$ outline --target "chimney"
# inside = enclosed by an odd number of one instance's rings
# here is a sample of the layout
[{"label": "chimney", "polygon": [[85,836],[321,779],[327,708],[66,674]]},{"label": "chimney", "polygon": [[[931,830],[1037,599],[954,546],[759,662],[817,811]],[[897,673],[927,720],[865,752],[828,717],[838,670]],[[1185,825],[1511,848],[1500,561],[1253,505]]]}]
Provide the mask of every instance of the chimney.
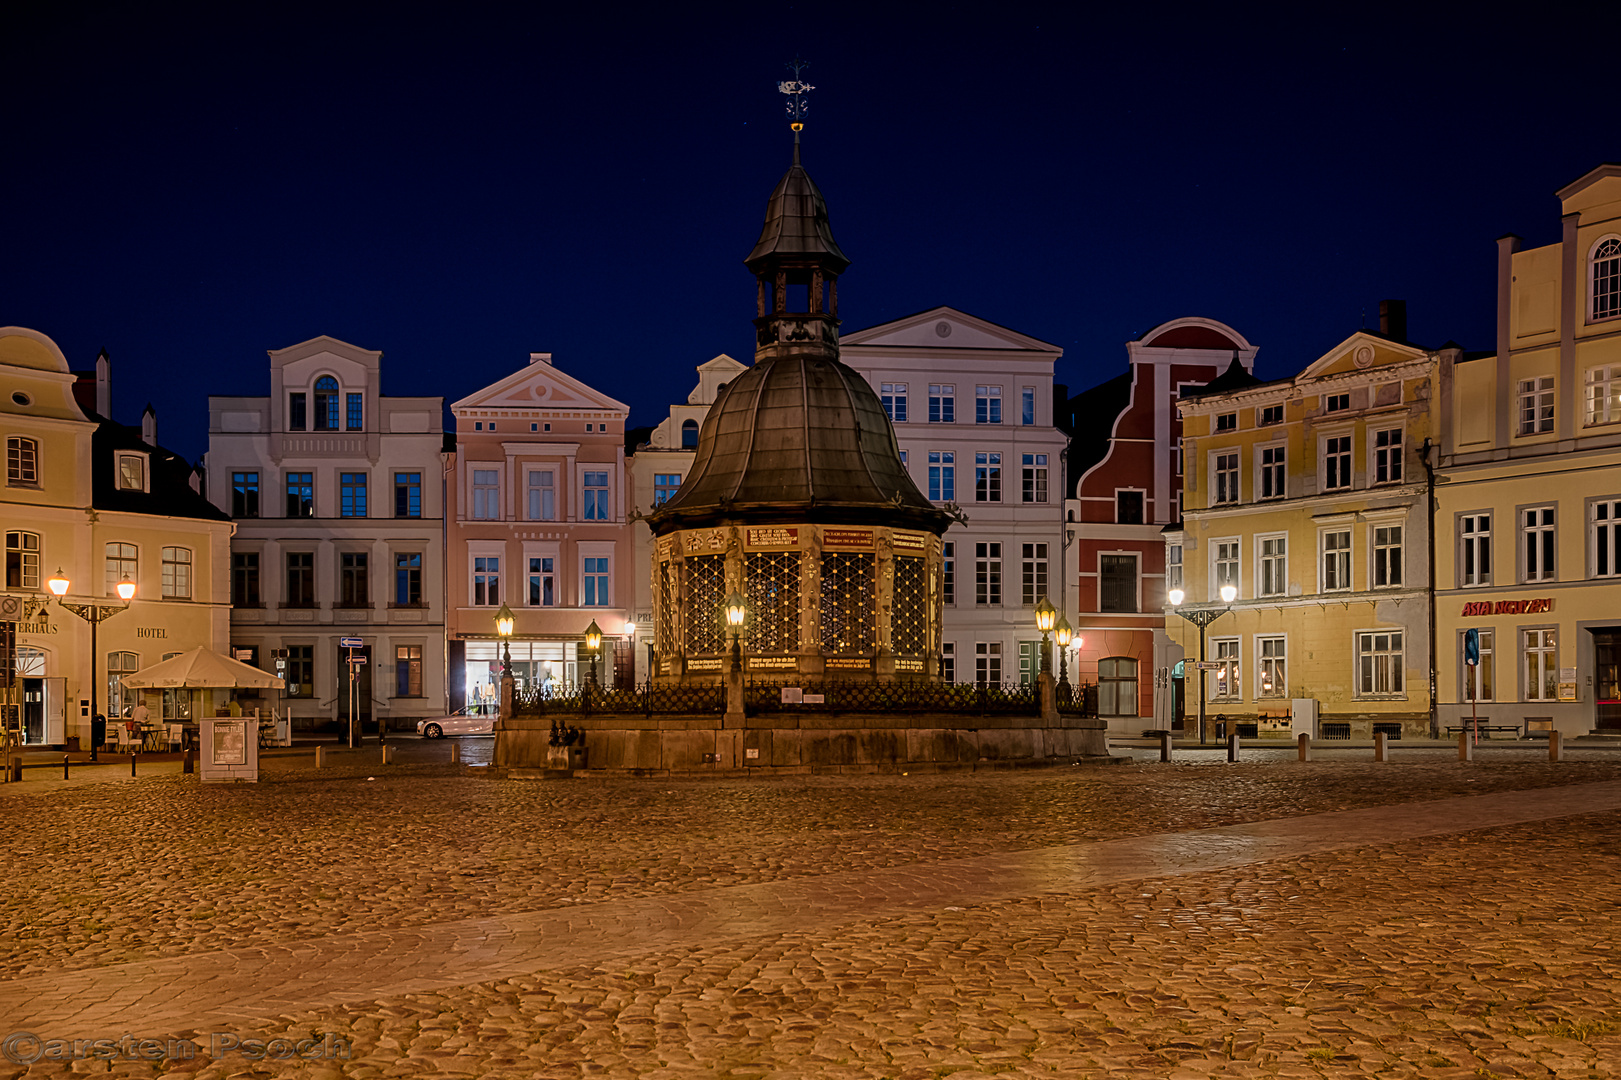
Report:
[{"label": "chimney", "polygon": [[187,479],[192,490],[198,494],[202,494],[203,479],[202,466],[200,463],[192,468]]},{"label": "chimney", "polygon": [[144,410],[141,423],[142,441],[153,447],[157,447],[157,430],[155,409],[149,402]]},{"label": "chimney", "polygon": [[552,358],[553,354],[549,352],[531,352],[529,362],[530,364],[539,363],[544,363],[548,365],[552,365]]},{"label": "chimney", "polygon": [[110,418],[110,357],[104,346],[97,356],[95,369],[96,375],[96,412],[105,418]]},{"label": "chimney", "polygon": [[1380,333],[1384,336],[1403,343],[1408,341],[1406,300],[1388,299],[1380,301]]}]

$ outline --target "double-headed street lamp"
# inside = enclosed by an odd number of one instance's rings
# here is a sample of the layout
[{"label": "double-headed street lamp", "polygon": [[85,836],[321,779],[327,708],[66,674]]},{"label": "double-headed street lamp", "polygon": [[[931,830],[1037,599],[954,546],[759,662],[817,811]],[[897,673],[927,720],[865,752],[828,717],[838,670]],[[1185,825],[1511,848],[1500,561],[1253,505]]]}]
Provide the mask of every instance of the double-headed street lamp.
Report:
[{"label": "double-headed street lamp", "polygon": [[56,598],[59,606],[90,624],[90,668],[91,761],[99,760],[94,720],[97,714],[97,683],[96,660],[98,650],[97,631],[100,622],[128,608],[136,592],[136,584],[126,576],[115,587],[122,604],[91,600],[70,602],[64,599],[71,584],[60,569],[47,583],[49,590]]},{"label": "double-headed street lamp", "polygon": [[1170,590],[1168,597],[1172,609],[1180,616],[1198,627],[1200,637],[1199,660],[1199,736],[1201,744],[1205,743],[1206,711],[1206,692],[1205,671],[1206,629],[1209,624],[1230,610],[1230,606],[1236,597],[1236,588],[1231,585],[1223,585],[1220,590],[1221,599],[1226,606],[1221,608],[1205,607],[1184,610],[1180,606],[1185,598],[1185,592],[1180,587]]}]

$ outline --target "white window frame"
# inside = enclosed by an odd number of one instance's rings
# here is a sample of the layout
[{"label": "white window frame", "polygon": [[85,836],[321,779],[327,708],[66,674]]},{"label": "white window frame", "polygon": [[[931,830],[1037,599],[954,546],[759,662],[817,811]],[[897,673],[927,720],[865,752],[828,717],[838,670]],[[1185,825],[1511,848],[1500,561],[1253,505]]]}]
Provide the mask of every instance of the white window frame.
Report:
[{"label": "white window frame", "polygon": [[[576,489],[580,492],[578,520],[582,522],[605,523],[616,521],[615,504],[615,472],[609,463],[579,463]],[[585,516],[589,508],[586,494],[588,490],[600,493],[597,507],[600,516],[590,517]],[[603,484],[587,486],[587,478],[596,475],[602,476]]]},{"label": "white window frame", "polygon": [[[150,492],[150,480],[149,456],[143,452],[119,450],[115,456],[115,488],[120,491],[131,491]],[[134,482],[130,482],[130,477],[126,469],[126,464],[132,465],[140,471]]]},{"label": "white window frame", "polygon": [[[1287,635],[1271,633],[1253,635],[1253,647],[1257,665],[1255,686],[1257,700],[1288,698],[1288,674]],[[1271,691],[1266,689],[1269,678],[1272,685]]]},{"label": "white window frame", "polygon": [[928,423],[955,423],[955,384],[929,384],[929,402]]},{"label": "white window frame", "polygon": [[160,590],[163,599],[174,599],[189,600],[193,598],[194,556],[192,549],[181,546],[164,546],[160,548],[161,568]]},{"label": "white window frame", "polygon": [[1166,586],[1167,594],[1171,589],[1185,588],[1184,557],[1184,543],[1180,541],[1169,541],[1166,546]]},{"label": "white window frame", "polygon": [[1621,364],[1608,364],[1589,368],[1584,377],[1584,413],[1586,426],[1597,426],[1621,423]]},{"label": "white window frame", "polygon": [[1621,576],[1621,497],[1613,496],[1589,499],[1586,514],[1587,522],[1588,578],[1604,580]]},{"label": "white window frame", "polygon": [[617,595],[615,543],[603,541],[578,543],[576,574],[576,606],[586,609],[585,560],[589,558],[607,558],[607,600],[589,606],[591,610],[614,607]]},{"label": "white window frame", "polygon": [[[1351,395],[1347,390],[1331,393],[1325,393],[1322,397],[1322,411],[1324,415],[1337,412],[1347,412],[1351,409],[1350,399]],[[1343,400],[1343,404],[1339,403]]]},{"label": "white window frame", "polygon": [[955,450],[929,450],[928,455],[928,468],[927,491],[932,502],[956,502],[955,479]]},{"label": "white window frame", "polygon": [[[503,601],[508,600],[510,576],[510,558],[505,542],[469,542],[467,546],[467,585],[466,602],[468,607],[483,609],[498,609]],[[478,603],[475,584],[477,560],[481,558],[495,558],[499,560],[496,571],[498,587],[495,603],[488,603],[488,594],[484,603]],[[426,582],[422,594],[427,595]]]},{"label": "white window frame", "polygon": [[[1354,434],[1351,429],[1321,433],[1319,440],[1319,474],[1322,492],[1341,492],[1353,490],[1354,484]],[[1329,462],[1331,457],[1342,463],[1342,468],[1334,471],[1343,473],[1342,483],[1331,484]],[[1332,444],[1341,439],[1346,440],[1343,449],[1332,449]]]},{"label": "white window frame", "polygon": [[548,463],[535,466],[530,464],[524,467],[526,486],[525,509],[528,521],[557,521],[556,493],[557,489],[556,478],[559,468],[554,464]]},{"label": "white window frame", "polygon": [[1527,436],[1554,432],[1555,409],[1555,376],[1535,376],[1515,381],[1516,401],[1515,423],[1517,436]]},{"label": "white window frame", "polygon": [[[1285,406],[1281,403],[1267,405],[1260,405],[1256,407],[1254,417],[1256,427],[1276,426],[1283,423],[1286,415]],[[1275,409],[1277,413],[1277,419],[1268,419],[1267,413]]]},{"label": "white window frame", "polygon": [[[1492,509],[1470,512],[1462,512],[1456,515],[1456,535],[1458,539],[1456,553],[1456,577],[1459,588],[1475,588],[1493,585],[1495,554],[1492,541],[1492,525],[1496,514]],[[1475,569],[1471,580],[1466,569],[1471,553]],[[1482,569],[1481,553],[1485,554],[1485,568]],[[1484,529],[1479,528],[1482,520],[1486,523]]]},{"label": "white window frame", "polygon": [[[12,529],[5,531],[7,561],[15,554],[19,570],[19,581],[15,588],[28,591],[39,591],[44,580],[42,572],[43,560],[42,535],[29,530]],[[16,546],[12,547],[11,540],[16,537]],[[0,587],[5,587],[4,581],[0,579]]]},{"label": "white window frame", "polygon": [[908,382],[880,382],[881,405],[893,424],[907,423],[908,419]]},{"label": "white window frame", "polygon": [[[1353,698],[1358,699],[1398,700],[1406,698],[1405,645],[1405,628],[1368,628],[1353,631]],[[1387,668],[1386,673],[1387,689],[1379,690],[1379,657],[1386,658]],[[1368,672],[1369,680],[1364,681],[1364,657],[1371,657],[1374,661]]]},{"label": "white window frame", "polygon": [[[1004,606],[1005,586],[1003,567],[1002,541],[976,541],[974,549],[974,607],[1000,607]],[[981,599],[981,565],[985,566],[984,599]]]},{"label": "white window frame", "polygon": [[[1587,264],[1587,286],[1588,294],[1587,313],[1589,322],[1607,321],[1621,317],[1621,235],[1612,233],[1597,238],[1590,249]],[[1604,299],[1608,300],[1607,310],[1601,312],[1599,307],[1600,301],[1598,273],[1600,261],[1614,264],[1608,275],[1612,283],[1611,288],[1605,292]]]},{"label": "white window frame", "polygon": [[[1287,595],[1288,583],[1288,534],[1284,532],[1265,533],[1253,536],[1256,563],[1255,576],[1257,597],[1281,597]],[[1268,589],[1268,563],[1272,564],[1275,589]],[[1267,552],[1267,545],[1282,541],[1282,551]]]},{"label": "white window frame", "polygon": [[1026,504],[1046,504],[1049,500],[1049,455],[1044,453],[1022,453],[1021,458],[1021,501]]},{"label": "white window frame", "polygon": [[1518,580],[1523,583],[1557,580],[1558,547],[1557,540],[1557,503],[1517,507],[1515,513],[1519,527]]},{"label": "white window frame", "polygon": [[[1287,443],[1280,441],[1254,447],[1255,477],[1255,492],[1257,501],[1282,499],[1286,497],[1287,485]],[[1274,456],[1276,460],[1268,461],[1268,456]]]},{"label": "white window frame", "polygon": [[[1318,531],[1317,555],[1318,585],[1319,593],[1353,592],[1354,544],[1354,529],[1350,522],[1340,524],[1321,526]],[[1343,548],[1336,545],[1332,550],[1335,561],[1334,583],[1330,584],[1329,560],[1331,556],[1328,540],[1331,536],[1344,536],[1345,544]],[[1343,582],[1337,579],[1343,574]]]},{"label": "white window frame", "polygon": [[1213,433],[1236,432],[1238,428],[1238,411],[1230,411],[1222,413],[1214,414],[1211,429]]},{"label": "white window frame", "polygon": [[[975,418],[976,424],[1002,424],[1002,385],[976,385]],[[980,418],[981,402],[985,402],[985,419]]]},{"label": "white window frame", "polygon": [[[497,521],[502,520],[501,512],[502,498],[502,464],[492,462],[469,462],[467,472],[468,496],[466,520]],[[480,492],[493,492],[494,504],[493,513],[480,514]],[[478,479],[479,473],[495,473],[494,483],[481,483]],[[482,509],[489,510],[487,503]]]},{"label": "white window frame", "polygon": [[1212,506],[1236,505],[1241,499],[1239,476],[1241,455],[1238,447],[1214,449],[1209,452]]},{"label": "white window frame", "polygon": [[[133,582],[139,582],[139,571],[140,555],[139,545],[123,541],[109,541],[103,544],[104,553],[105,591],[103,595],[111,596],[116,595],[116,585],[126,578]],[[119,570],[116,577],[113,567],[114,562],[118,562]],[[119,549],[115,555],[113,548]]]},{"label": "white window frame", "polygon": [[[1479,639],[1480,664],[1471,666],[1461,660],[1463,689],[1462,703],[1476,702],[1491,702],[1495,700],[1495,688],[1497,684],[1495,665],[1495,629],[1477,627]],[[1460,630],[1458,634],[1458,657],[1463,657],[1464,633]],[[1489,671],[1490,675],[1484,680],[1486,693],[1482,693],[1482,671]]]},{"label": "white window frame", "polygon": [[1241,639],[1238,635],[1209,638],[1207,656],[1223,666],[1205,672],[1207,679],[1207,701],[1231,703],[1242,701],[1241,666],[1242,658]]},{"label": "white window frame", "polygon": [[38,488],[41,484],[41,447],[40,440],[27,436],[7,436],[6,443],[7,467],[7,486]]},{"label": "white window frame", "polygon": [[[994,451],[974,451],[974,491],[976,503],[999,504],[1003,502],[1003,453]],[[982,492],[981,479],[982,471],[985,479]]]},{"label": "white window frame", "polygon": [[[1405,447],[1404,428],[1400,426],[1375,428],[1369,432],[1370,461],[1369,466],[1370,485],[1401,484],[1404,478],[1404,455]],[[1380,444],[1381,437],[1386,440],[1384,444]]]},{"label": "white window frame", "polygon": [[1000,686],[1005,676],[1003,669],[1003,656],[1002,642],[975,642],[975,684],[983,686]]},{"label": "white window frame", "polygon": [[1517,632],[1522,655],[1523,701],[1551,702],[1558,700],[1558,631],[1556,627],[1518,627]]},{"label": "white window frame", "polygon": [[1037,398],[1035,386],[1022,386],[1021,391],[1021,426],[1033,426],[1037,424],[1036,418],[1037,412]]},{"label": "white window frame", "polygon": [[[1405,585],[1405,542],[1406,538],[1404,522],[1396,519],[1368,521],[1367,530],[1367,539],[1369,554],[1368,580],[1370,589],[1399,589]],[[1387,533],[1384,544],[1380,542],[1380,532],[1387,530],[1396,530],[1395,542],[1391,543]],[[1399,580],[1389,581],[1389,570],[1393,566]],[[1380,580],[1382,570],[1386,580]]]},{"label": "white window frame", "polygon": [[[1229,582],[1222,577],[1221,568],[1229,564],[1232,568],[1231,583],[1241,596],[1241,557],[1242,547],[1241,538],[1237,536],[1212,538],[1208,543],[1209,561],[1208,575],[1209,589],[1209,601],[1213,602],[1219,600],[1221,586]],[[1232,545],[1231,559],[1222,558],[1224,545]]]},{"label": "white window frame", "polygon": [[[520,601],[524,607],[543,608],[555,608],[567,606],[564,591],[565,576],[562,571],[561,545],[554,542],[530,542],[523,545]],[[548,606],[544,601],[544,584],[541,590],[539,602],[530,602],[530,577],[543,577],[546,571],[530,571],[530,561],[537,559],[552,559],[552,603]]]}]

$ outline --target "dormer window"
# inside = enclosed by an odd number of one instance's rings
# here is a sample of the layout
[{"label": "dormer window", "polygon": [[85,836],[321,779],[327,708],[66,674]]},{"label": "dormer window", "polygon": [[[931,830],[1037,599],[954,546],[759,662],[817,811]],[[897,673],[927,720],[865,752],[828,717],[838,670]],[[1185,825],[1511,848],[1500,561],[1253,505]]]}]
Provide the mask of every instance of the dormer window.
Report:
[{"label": "dormer window", "polygon": [[146,474],[146,456],[138,453],[118,453],[117,458],[117,484],[120,491],[147,491]]},{"label": "dormer window", "polygon": [[1350,410],[1350,397],[1348,393],[1343,394],[1326,395],[1324,401],[1324,413]]},{"label": "dormer window", "polygon": [[314,406],[315,431],[332,431],[339,430],[339,387],[336,379],[331,376],[323,376],[315,383]]},{"label": "dormer window", "polygon": [[1621,316],[1621,238],[1609,237],[1602,240],[1593,251],[1591,272],[1592,320],[1598,320]]}]

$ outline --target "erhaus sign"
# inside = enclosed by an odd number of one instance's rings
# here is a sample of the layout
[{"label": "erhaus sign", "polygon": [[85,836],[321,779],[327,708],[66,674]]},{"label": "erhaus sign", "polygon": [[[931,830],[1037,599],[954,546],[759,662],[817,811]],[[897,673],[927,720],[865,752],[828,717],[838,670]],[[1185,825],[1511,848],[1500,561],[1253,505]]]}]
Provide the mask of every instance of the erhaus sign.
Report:
[{"label": "erhaus sign", "polygon": [[1515,615],[1547,613],[1552,611],[1552,598],[1537,599],[1487,601],[1471,602],[1463,605],[1462,617],[1472,617],[1498,615]]}]

